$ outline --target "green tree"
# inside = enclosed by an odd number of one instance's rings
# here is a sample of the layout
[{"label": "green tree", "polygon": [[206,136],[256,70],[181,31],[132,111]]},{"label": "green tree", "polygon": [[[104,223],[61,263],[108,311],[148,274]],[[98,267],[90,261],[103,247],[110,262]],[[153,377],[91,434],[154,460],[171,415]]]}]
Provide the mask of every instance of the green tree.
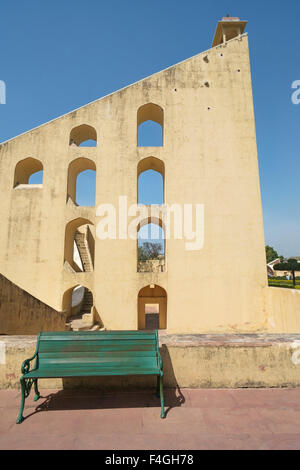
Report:
[{"label": "green tree", "polygon": [[140,246],[138,248],[138,260],[140,261],[144,261],[153,259],[157,259],[159,255],[160,255],[162,251],[162,247],[160,243],[150,242],[145,242]]},{"label": "green tree", "polygon": [[146,253],[145,252],[143,248],[143,246],[138,246],[138,261],[146,261],[147,259]]},{"label": "green tree", "polygon": [[289,259],[287,262],[279,263],[274,266],[274,270],[279,271],[288,271],[292,273],[293,281],[293,285],[295,288],[296,284],[295,271],[299,270],[300,265],[299,264],[296,259]]},{"label": "green tree", "polygon": [[266,257],[267,263],[269,263],[277,258],[279,258],[279,256],[276,250],[274,250],[274,248],[267,245],[265,248],[266,252]]}]

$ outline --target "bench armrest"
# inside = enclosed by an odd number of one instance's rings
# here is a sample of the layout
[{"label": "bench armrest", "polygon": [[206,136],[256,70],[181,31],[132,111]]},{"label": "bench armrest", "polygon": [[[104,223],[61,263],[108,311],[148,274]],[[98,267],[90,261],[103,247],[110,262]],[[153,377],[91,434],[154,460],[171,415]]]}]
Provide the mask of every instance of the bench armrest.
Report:
[{"label": "bench armrest", "polygon": [[30,358],[25,360],[22,365],[21,370],[22,374],[27,374],[30,370],[30,362],[37,357],[37,350],[34,355]]},{"label": "bench armrest", "polygon": [[34,355],[30,358],[25,360],[22,365],[21,370],[22,374],[27,374],[30,370],[30,362],[36,358],[37,358],[38,354],[40,337],[41,333],[39,333],[37,339],[36,349]]}]

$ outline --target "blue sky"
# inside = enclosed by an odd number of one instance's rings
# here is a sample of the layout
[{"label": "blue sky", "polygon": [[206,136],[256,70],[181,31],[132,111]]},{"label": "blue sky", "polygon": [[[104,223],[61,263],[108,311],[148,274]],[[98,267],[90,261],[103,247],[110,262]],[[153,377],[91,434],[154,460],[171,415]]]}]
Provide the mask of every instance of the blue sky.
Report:
[{"label": "blue sky", "polygon": [[21,1],[12,0],[1,4],[0,53],[1,62],[0,79],[6,82],[7,89],[7,105],[0,105],[0,141],[6,140],[63,114],[207,49],[211,46],[217,21],[228,13],[249,21],[247,29],[249,35],[261,186],[266,243],[271,245],[285,256],[300,255],[300,210],[299,206],[300,186],[300,105],[291,104],[292,82],[300,79],[300,39],[299,30],[300,2],[296,0],[276,1],[240,1],[234,0],[206,2],[198,0],[187,0],[183,2],[175,0],[108,0],[88,0],[84,2],[76,0],[33,0]]}]

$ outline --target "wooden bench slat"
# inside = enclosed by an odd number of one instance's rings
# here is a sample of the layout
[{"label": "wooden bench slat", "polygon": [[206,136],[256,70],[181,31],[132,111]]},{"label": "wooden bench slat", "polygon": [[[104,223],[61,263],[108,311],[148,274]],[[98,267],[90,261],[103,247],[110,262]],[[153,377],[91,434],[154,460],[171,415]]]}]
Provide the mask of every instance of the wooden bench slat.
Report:
[{"label": "wooden bench slat", "polygon": [[58,340],[44,340],[40,342],[40,347],[44,347],[44,345],[48,345],[55,344],[59,345],[64,343],[69,344],[67,343],[82,344],[97,344],[101,345],[112,344],[120,344],[118,345],[127,344],[139,344],[141,345],[146,344],[151,345],[155,348],[155,344],[153,339],[143,338],[138,340],[134,338],[123,338],[119,339],[113,338],[95,338],[92,342],[87,338],[82,338],[79,340],[75,339],[62,340],[64,339]]},{"label": "wooden bench slat", "polygon": [[145,365],[149,363],[152,364],[152,363],[156,364],[156,357],[125,357],[120,355],[112,357],[109,356],[105,357],[101,357],[101,361],[99,361],[99,357],[70,357],[66,359],[65,357],[47,358],[40,362],[39,368],[46,367],[53,365],[58,366],[65,363],[68,368],[71,364],[72,365],[76,366],[76,364],[80,365],[86,363],[91,363],[93,362],[99,364],[113,363],[122,365],[123,364],[138,364]]},{"label": "wooden bench slat", "polygon": [[50,352],[40,353],[39,356],[40,364],[49,359],[61,358],[67,360],[68,362],[68,358],[78,358],[85,357],[83,358],[93,357],[98,358],[98,362],[101,358],[110,357],[125,357],[129,358],[134,357],[156,357],[156,351],[152,350],[142,350],[124,351],[116,350],[100,351],[96,351],[72,352]]},{"label": "wooden bench slat", "polygon": [[[151,362],[142,364],[140,363],[136,363],[132,362],[128,363],[121,363],[118,361],[112,361],[105,363],[98,364],[95,362],[87,362],[85,361],[81,363],[75,362],[77,363],[57,364],[54,369],[51,364],[46,364],[41,368],[37,370],[41,371],[46,370],[54,370],[55,372],[59,370],[73,371],[76,370],[80,371],[91,369],[99,371],[106,369],[113,369],[117,371],[120,370],[130,369],[134,368],[136,370],[145,368],[146,369],[152,369],[157,371],[158,367],[156,363]],[[118,373],[115,374],[118,375]]]},{"label": "wooden bench slat", "polygon": [[153,359],[151,362],[133,362],[127,363],[125,362],[121,363],[120,361],[103,363],[100,364],[96,362],[68,363],[55,364],[55,368],[52,364],[45,364],[38,369],[32,371],[27,374],[27,378],[34,377],[40,378],[51,377],[71,377],[95,375],[138,375],[159,374],[159,368]]},{"label": "wooden bench slat", "polygon": [[48,371],[42,370],[38,372],[36,371],[29,372],[26,378],[56,378],[75,377],[106,376],[116,376],[139,375],[158,375],[158,369],[137,369],[133,368],[121,369],[108,368],[100,370],[95,369],[91,370],[85,368],[81,371],[77,370],[75,372],[67,370],[63,372],[59,370],[55,371],[52,370]]},{"label": "wooden bench slat", "polygon": [[147,335],[151,335],[156,336],[156,330],[107,330],[101,331],[97,330],[95,331],[76,331],[78,332],[70,331],[44,332],[40,332],[40,340],[44,337],[59,336],[70,336],[74,337],[79,336],[89,336],[87,337],[98,336],[100,333],[102,337],[103,336],[111,335],[112,334],[120,336],[127,335],[132,335],[136,337]]},{"label": "wooden bench slat", "polygon": [[[56,333],[57,334],[47,335],[42,335],[40,338],[40,344],[46,341],[85,341],[88,339],[89,342],[99,341],[99,335],[95,335],[87,336],[89,335],[77,334],[83,332],[78,332],[77,331],[75,335],[71,335],[67,333],[60,334]],[[138,341],[147,340],[151,341],[155,340],[155,335],[151,333],[145,333],[140,335],[128,334],[127,332],[122,334],[118,334],[114,332],[109,332],[109,334],[105,334],[105,331],[101,337],[101,341],[110,341],[115,340],[119,341],[128,340],[134,340]],[[92,333],[97,333],[95,332],[89,332]]]},{"label": "wooden bench slat", "polygon": [[123,342],[120,344],[114,341],[108,342],[103,343],[102,341],[95,341],[91,343],[87,341],[75,342],[77,341],[72,342],[68,341],[69,342],[44,342],[40,344],[39,353],[54,352],[68,352],[101,351],[117,350],[122,351],[147,351],[151,350],[155,351],[155,347],[153,344],[149,343],[138,344],[137,342]]}]

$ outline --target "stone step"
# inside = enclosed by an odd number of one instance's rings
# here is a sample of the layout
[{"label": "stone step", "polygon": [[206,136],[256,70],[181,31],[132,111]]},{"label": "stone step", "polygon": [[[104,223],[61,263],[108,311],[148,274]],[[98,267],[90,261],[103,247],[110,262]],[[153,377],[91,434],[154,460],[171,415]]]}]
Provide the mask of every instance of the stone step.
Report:
[{"label": "stone step", "polygon": [[88,322],[90,323],[85,322],[81,319],[82,320],[75,320],[71,322],[71,329],[74,331],[84,331],[89,330],[94,327],[94,326],[93,322]]},{"label": "stone step", "polygon": [[96,324],[97,325],[95,325],[89,330],[91,331],[95,331],[100,330],[100,326]]},{"label": "stone step", "polygon": [[80,256],[83,267],[85,272],[91,272],[93,269],[88,253],[86,244],[85,243],[85,235],[78,232],[76,232],[75,235],[75,239]]}]

